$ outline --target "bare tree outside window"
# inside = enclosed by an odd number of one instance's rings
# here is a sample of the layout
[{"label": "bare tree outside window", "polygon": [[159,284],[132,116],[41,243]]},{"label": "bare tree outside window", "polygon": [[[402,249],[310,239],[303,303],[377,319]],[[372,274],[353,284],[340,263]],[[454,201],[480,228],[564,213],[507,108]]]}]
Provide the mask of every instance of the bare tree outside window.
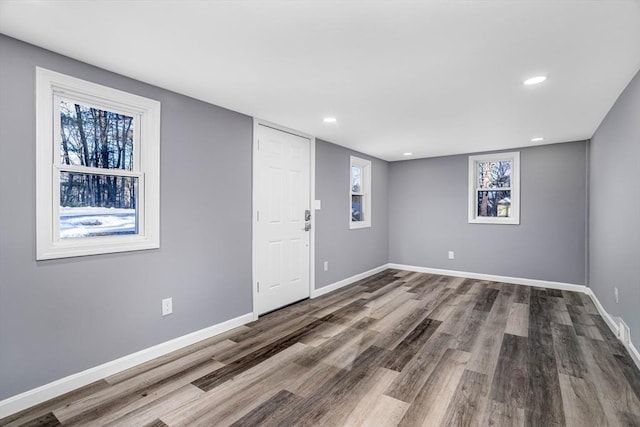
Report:
[{"label": "bare tree outside window", "polygon": [[[138,178],[107,173],[79,173],[60,171],[60,238],[67,238],[120,234],[137,234],[137,196]],[[67,165],[110,170],[132,171],[134,159],[134,118],[126,115],[81,104],[63,99],[60,103],[60,160],[63,165]]]},{"label": "bare tree outside window", "polygon": [[510,224],[519,224],[519,152],[489,154],[469,156],[469,223]]},{"label": "bare tree outside window", "polygon": [[511,190],[499,190],[502,188],[510,188],[511,184],[510,178],[512,161],[497,161],[495,162],[483,162],[478,164],[478,178],[479,188],[484,189],[490,189],[494,191],[479,191],[478,198],[478,216],[485,217],[508,217],[508,214],[511,202]]}]

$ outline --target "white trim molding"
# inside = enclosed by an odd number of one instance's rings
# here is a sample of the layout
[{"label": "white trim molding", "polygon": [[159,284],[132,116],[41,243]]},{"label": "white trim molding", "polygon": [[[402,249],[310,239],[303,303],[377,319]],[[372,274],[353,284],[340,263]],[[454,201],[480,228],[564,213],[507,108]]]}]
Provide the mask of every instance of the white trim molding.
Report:
[{"label": "white trim molding", "polygon": [[363,279],[378,273],[388,268],[390,269],[389,264],[386,264],[352,276],[347,278],[312,291],[311,298],[316,298],[349,285]]},{"label": "white trim molding", "polygon": [[441,275],[491,281],[498,282],[555,289],[586,293],[588,288],[582,285],[533,279],[521,278],[488,274],[450,270],[432,268],[390,263],[386,266],[389,268],[417,272]]},{"label": "white trim molding", "polygon": [[237,317],[139,351],[106,363],[66,377],[0,401],[0,419],[4,418],[15,413],[92,383],[99,380],[162,356],[243,325],[253,320],[253,313],[248,313]]}]

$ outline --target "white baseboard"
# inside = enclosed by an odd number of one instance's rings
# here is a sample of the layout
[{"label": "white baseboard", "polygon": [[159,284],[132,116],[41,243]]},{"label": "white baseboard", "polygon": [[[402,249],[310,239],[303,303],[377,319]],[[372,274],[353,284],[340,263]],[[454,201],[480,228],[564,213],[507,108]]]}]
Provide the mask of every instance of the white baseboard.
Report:
[{"label": "white baseboard", "polygon": [[30,407],[46,401],[96,381],[167,354],[250,322],[253,320],[253,314],[249,313],[232,319],[142,350],[89,369],[60,379],[50,383],[0,401],[0,419]]},{"label": "white baseboard", "polygon": [[342,280],[323,287],[318,289],[313,290],[311,294],[311,298],[315,298],[336,290],[373,275],[378,273],[388,268],[390,268],[388,263],[384,265],[380,266],[362,273],[360,273]]},{"label": "white baseboard", "polygon": [[450,276],[457,277],[461,277],[473,279],[515,284],[528,286],[532,286],[563,290],[586,293],[588,288],[583,285],[572,284],[568,283],[531,279],[503,276],[479,273],[467,272],[414,266],[390,263],[385,267],[397,269],[425,273]]}]

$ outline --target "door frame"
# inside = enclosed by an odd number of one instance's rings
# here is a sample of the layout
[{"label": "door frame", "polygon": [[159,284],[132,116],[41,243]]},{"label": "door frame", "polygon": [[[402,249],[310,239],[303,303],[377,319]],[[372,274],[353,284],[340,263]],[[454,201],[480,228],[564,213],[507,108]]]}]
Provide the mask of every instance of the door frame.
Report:
[{"label": "door frame", "polygon": [[257,200],[256,187],[257,150],[258,128],[260,125],[308,139],[310,144],[309,151],[309,204],[309,208],[311,212],[311,227],[309,239],[309,294],[311,299],[313,295],[315,287],[315,227],[316,223],[315,218],[316,214],[315,203],[315,157],[316,137],[254,117],[253,122],[252,153],[252,205],[251,209],[252,221],[252,307],[253,321],[258,319],[256,303],[258,294],[257,289],[257,247],[256,243],[257,223]]}]

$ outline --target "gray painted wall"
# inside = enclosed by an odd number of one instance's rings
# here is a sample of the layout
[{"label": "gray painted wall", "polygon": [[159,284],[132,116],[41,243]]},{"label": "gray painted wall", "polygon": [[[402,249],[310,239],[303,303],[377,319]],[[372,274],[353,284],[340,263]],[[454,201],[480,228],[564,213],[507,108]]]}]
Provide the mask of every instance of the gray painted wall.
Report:
[{"label": "gray painted wall", "polygon": [[[387,263],[388,257],[389,222],[388,213],[388,163],[384,161],[317,139],[316,146],[316,199],[321,200],[321,210],[316,211],[316,244],[315,263],[316,267],[315,280],[316,289],[320,288]],[[372,227],[360,229],[349,229],[349,203],[350,155],[372,160]],[[323,261],[329,261],[329,271],[323,271]]]},{"label": "gray painted wall", "polygon": [[[603,121],[590,142],[589,156],[590,160],[589,225],[589,285],[608,312],[615,316],[621,316],[631,329],[631,338],[636,348],[640,348],[640,170],[638,163],[640,156],[640,72],[632,80]],[[619,289],[619,305],[614,302],[614,286]]]},{"label": "gray painted wall", "polygon": [[[0,36],[0,233],[0,400],[57,379],[209,326],[251,312],[251,164],[252,118],[95,68],[4,36]],[[161,157],[161,249],[42,262],[35,262],[35,65],[154,99],[162,102]],[[161,298],[173,297],[174,314],[161,318]]]},{"label": "gray painted wall", "polygon": [[[468,197],[468,155],[460,155],[390,163],[389,191],[390,239],[389,246],[390,262],[442,269],[580,284],[585,284],[586,160],[586,142],[575,142],[520,149],[521,157],[521,225],[469,224],[467,215]],[[455,260],[447,260],[448,250],[455,251]]]}]

